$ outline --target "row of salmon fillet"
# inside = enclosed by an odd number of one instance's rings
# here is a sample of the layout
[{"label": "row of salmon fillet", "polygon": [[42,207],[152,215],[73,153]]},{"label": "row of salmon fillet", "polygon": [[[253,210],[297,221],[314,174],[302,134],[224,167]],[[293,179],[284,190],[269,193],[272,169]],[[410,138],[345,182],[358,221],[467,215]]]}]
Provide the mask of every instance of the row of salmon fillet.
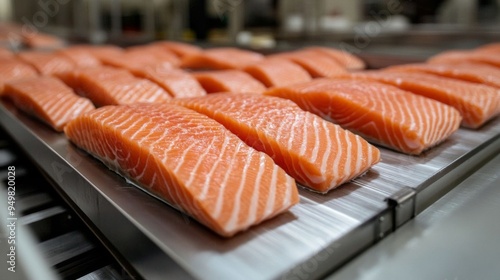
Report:
[{"label": "row of salmon fillet", "polygon": [[421,64],[395,66],[386,69],[366,71],[364,62],[351,54],[328,48],[314,47],[267,56],[250,51],[233,48],[200,49],[196,46],[172,42],[158,42],[124,49],[113,46],[73,46],[53,52],[20,52],[0,51],[0,93],[21,109],[37,117],[57,131],[63,131],[71,141],[100,160],[110,168],[133,182],[157,195],[222,236],[229,236],[289,209],[299,201],[297,184],[317,192],[325,193],[361,175],[380,160],[380,151],[369,142],[384,146],[403,153],[417,155],[444,141],[461,126],[475,129],[480,127],[500,113],[500,64],[495,64],[495,59],[500,57],[500,44],[493,44],[462,53],[444,52]]},{"label": "row of salmon fillet", "polygon": [[65,45],[65,41],[58,37],[50,34],[40,32],[34,25],[28,24],[21,25],[9,22],[0,22],[0,45],[11,46],[16,48],[31,49],[52,49],[63,48]]}]

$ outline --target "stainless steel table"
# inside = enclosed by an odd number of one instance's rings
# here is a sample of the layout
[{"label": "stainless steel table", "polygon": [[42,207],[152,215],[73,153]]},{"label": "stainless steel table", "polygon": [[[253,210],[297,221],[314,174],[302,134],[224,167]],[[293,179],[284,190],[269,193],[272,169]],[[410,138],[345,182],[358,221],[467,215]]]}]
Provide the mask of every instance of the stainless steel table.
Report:
[{"label": "stainless steel table", "polygon": [[185,215],[175,210],[131,185],[90,156],[69,143],[64,134],[56,133],[37,121],[20,112],[7,102],[0,102],[0,123],[53,182],[54,187],[82,218],[100,239],[105,241],[109,248],[119,254],[145,279],[185,278],[206,279],[315,279],[324,276],[401,226],[425,209],[500,151],[500,119],[496,118],[478,130],[460,129],[445,142],[420,156],[410,156],[381,148],[382,160],[365,175],[324,196],[300,189],[301,202],[287,213],[253,228],[230,239],[224,239],[215,235]]}]

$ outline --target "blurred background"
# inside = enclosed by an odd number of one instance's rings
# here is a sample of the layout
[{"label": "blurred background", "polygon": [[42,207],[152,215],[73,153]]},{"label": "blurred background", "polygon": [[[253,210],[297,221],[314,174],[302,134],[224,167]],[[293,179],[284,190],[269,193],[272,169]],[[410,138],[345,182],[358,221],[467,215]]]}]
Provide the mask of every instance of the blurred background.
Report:
[{"label": "blurred background", "polygon": [[391,48],[404,45],[406,53],[413,52],[417,55],[424,49],[434,51],[438,49],[467,48],[499,39],[500,13],[500,0],[353,0],[349,1],[331,0],[141,0],[0,0],[0,21],[18,22],[26,29],[34,29],[57,35],[73,42],[110,43],[129,45],[164,39],[196,42],[200,44],[236,44],[253,48],[270,49],[293,47],[303,44],[327,44],[354,52],[395,52]]}]

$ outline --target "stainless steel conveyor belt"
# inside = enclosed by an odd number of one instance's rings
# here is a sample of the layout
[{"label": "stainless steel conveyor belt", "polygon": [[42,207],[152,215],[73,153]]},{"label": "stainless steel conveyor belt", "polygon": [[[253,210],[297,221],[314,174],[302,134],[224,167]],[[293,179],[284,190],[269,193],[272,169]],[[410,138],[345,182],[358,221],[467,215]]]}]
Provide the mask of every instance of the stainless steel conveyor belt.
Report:
[{"label": "stainless steel conveyor belt", "polygon": [[4,226],[0,227],[0,252],[11,256],[6,256],[6,261],[0,270],[0,279],[18,280],[35,279],[48,279],[55,280],[59,279],[102,280],[116,280],[131,277],[116,261],[81,221],[77,216],[54,191],[52,187],[39,171],[0,126],[0,218],[4,222]]},{"label": "stainless steel conveyor belt", "polygon": [[326,195],[315,194],[301,189],[301,202],[287,213],[251,229],[230,239],[222,239],[184,215],[127,183],[123,178],[108,170],[99,162],[69,143],[65,136],[54,132],[37,121],[19,112],[9,102],[1,102],[0,107],[0,123],[54,182],[57,190],[88,222],[98,236],[106,239],[145,279],[174,279],[181,277],[211,279],[279,279],[316,278],[325,275],[411,219],[456,185],[500,150],[500,119],[495,119],[478,130],[459,129],[450,139],[419,157],[405,155],[382,148],[382,161],[374,167],[364,176]]},{"label": "stainless steel conveyor belt", "polygon": [[500,232],[500,218],[498,214],[500,210],[500,153],[435,203],[429,207],[414,219],[410,221],[389,237],[380,242],[326,279],[328,280],[355,279],[363,280],[376,279],[394,280],[399,279],[413,280],[422,279],[497,279],[500,274],[500,268],[497,264],[500,257],[500,244],[498,240]]}]

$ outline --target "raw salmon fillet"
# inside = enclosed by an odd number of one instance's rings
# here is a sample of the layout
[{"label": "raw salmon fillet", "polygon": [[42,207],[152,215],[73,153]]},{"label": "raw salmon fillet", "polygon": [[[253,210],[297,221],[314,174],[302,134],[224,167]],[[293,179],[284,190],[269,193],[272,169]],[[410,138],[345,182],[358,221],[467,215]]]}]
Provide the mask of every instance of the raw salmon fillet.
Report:
[{"label": "raw salmon fillet", "polygon": [[88,52],[94,57],[100,60],[107,57],[121,54],[125,51],[123,49],[117,46],[111,45],[79,45],[78,47],[85,49]]},{"label": "raw salmon fillet", "polygon": [[351,74],[351,77],[355,79],[364,79],[377,81],[396,86],[404,90],[442,102],[456,108],[461,114],[463,118],[462,126],[470,128],[478,128],[488,121],[496,116],[500,113],[500,92],[497,88],[449,78],[435,76],[430,74],[409,72],[370,71],[366,72]]},{"label": "raw salmon fillet", "polygon": [[16,35],[20,34],[23,30],[23,26],[17,23],[10,22],[8,21],[3,21],[1,22],[0,23],[0,39],[7,41],[9,39],[9,35]]},{"label": "raw salmon fillet", "polygon": [[194,77],[185,71],[178,69],[173,69],[169,67],[143,67],[132,72],[135,76],[149,80],[155,83],[161,87],[173,97],[178,98],[202,96],[206,95],[206,92]]},{"label": "raw salmon fillet", "polygon": [[468,62],[488,64],[496,67],[500,67],[500,56],[495,56],[490,53],[470,51],[446,51],[441,53],[430,58],[427,62],[434,64],[447,64],[445,63],[454,64]]},{"label": "raw salmon fillet", "polygon": [[461,119],[459,112],[452,107],[433,100],[404,91],[392,86],[370,81],[334,79],[317,79],[310,82],[286,87],[280,87],[269,89],[265,94],[289,99],[295,102],[303,109],[309,111],[352,131],[368,140],[404,153],[417,155],[443,141],[458,129]]},{"label": "raw salmon fillet", "polygon": [[135,77],[125,70],[108,67],[96,67],[94,68],[83,68],[61,74],[57,76],[79,94],[90,99],[97,107],[108,105],[130,104],[141,102],[164,102],[172,97],[160,87],[152,82],[148,80]]},{"label": "raw salmon fillet", "polygon": [[[0,23],[0,49],[2,46],[8,46],[13,47],[13,49],[17,48],[22,46],[22,38],[21,34],[23,33],[23,25],[15,24],[10,22],[6,22],[2,19]],[[11,13],[13,12],[9,12],[9,7],[5,10],[5,6],[2,6],[1,10],[2,14],[5,14],[3,12]]]},{"label": "raw salmon fillet", "polygon": [[481,46],[474,49],[475,52],[482,52],[495,54],[500,55],[500,43],[489,43],[491,44],[486,44]]},{"label": "raw salmon fillet", "polygon": [[[106,66],[109,66],[127,71],[134,74],[136,71],[140,72],[143,68],[151,66],[151,59],[143,59],[139,57],[127,57],[125,53],[119,53],[121,54],[116,54],[105,57],[100,59],[101,63]],[[170,63],[164,64],[159,63],[157,67],[166,68],[172,68],[172,65]],[[153,62],[156,64],[157,61]]]},{"label": "raw salmon fillet", "polygon": [[500,69],[496,67],[484,64],[474,63],[446,64],[433,64],[421,63],[419,64],[408,64],[389,67],[384,69],[384,71],[403,72],[414,72],[427,73],[471,82],[478,83],[500,88]]},{"label": "raw salmon fillet", "polygon": [[81,114],[94,110],[95,108],[89,99],[80,97],[74,93],[72,89],[68,87],[58,79],[51,77],[34,77],[7,83],[5,86],[5,96],[12,100],[16,107],[38,118],[50,126],[57,131],[63,131],[64,126],[69,122]]},{"label": "raw salmon fillet", "polygon": [[193,73],[193,75],[198,81],[207,93],[227,92],[242,93],[261,93],[265,91],[266,87],[247,73],[239,70],[219,70],[217,71],[209,71]]},{"label": "raw salmon fillet", "polygon": [[14,56],[12,52],[8,50],[1,47],[0,48],[0,59],[13,58]]},{"label": "raw salmon fillet", "polygon": [[324,193],[366,172],[371,166],[379,161],[380,157],[379,150],[358,136],[299,108],[294,102],[285,99],[261,95],[247,95],[213,94],[205,97],[180,99],[171,101],[206,115],[218,121],[252,147],[271,156],[276,163],[301,184],[310,188],[315,191]]},{"label": "raw salmon fillet", "polygon": [[179,58],[183,58],[184,57],[202,52],[202,48],[190,44],[172,41],[159,41],[161,42],[157,42],[150,44],[153,45],[157,45],[163,47],[163,48],[176,54]]},{"label": "raw salmon fillet", "polygon": [[75,68],[75,64],[68,58],[62,55],[54,53],[44,52],[30,51],[22,52],[17,54],[18,58],[34,67],[40,74],[45,75],[53,75],[59,73],[65,72],[71,70]]},{"label": "raw salmon fillet", "polygon": [[136,50],[124,52],[119,54],[111,55],[100,60],[105,65],[112,66],[118,68],[122,68],[127,70],[133,73],[137,71],[141,72],[143,68],[148,67],[155,67],[163,69],[167,68],[171,68],[178,64],[178,59],[174,55],[165,53],[162,55],[152,51],[138,51],[138,49],[134,49]]},{"label": "raw salmon fillet", "polygon": [[93,55],[90,50],[89,52],[89,47],[83,46],[74,46],[65,48],[58,51],[57,53],[62,55],[69,59],[78,67],[91,67],[100,66],[101,64],[98,58]]},{"label": "raw salmon fillet", "polygon": [[24,63],[21,61],[14,59],[0,59],[0,96],[3,96],[4,85],[6,82],[13,81],[17,79],[27,78],[39,76],[38,75],[37,71],[29,65]]},{"label": "raw salmon fillet", "polygon": [[146,60],[148,59],[153,62],[155,58],[157,62],[160,61],[163,63],[169,63],[174,66],[178,66],[180,63],[180,59],[172,52],[165,49],[160,46],[154,45],[143,45],[139,46],[130,47],[126,49],[126,53],[127,57],[137,58],[141,57]]},{"label": "raw salmon fillet", "polygon": [[319,52],[319,53],[327,55],[336,61],[347,69],[352,70],[361,70],[366,68],[366,65],[363,60],[346,51],[325,47],[309,47],[304,50]]},{"label": "raw salmon fillet", "polygon": [[215,48],[209,49],[196,54],[186,56],[182,59],[181,66],[182,68],[199,69],[212,69],[216,70],[233,69],[240,69],[250,64],[263,60],[264,56],[258,53],[250,51],[234,48]]},{"label": "raw salmon fillet", "polygon": [[292,62],[297,64],[306,70],[313,78],[324,77],[329,77],[337,75],[340,73],[345,73],[347,69],[338,62],[327,55],[317,51],[307,50],[298,50],[300,51],[289,52],[271,55],[267,56],[267,58],[281,58],[289,60]]},{"label": "raw salmon fillet", "polygon": [[281,59],[267,59],[267,60],[254,64],[248,66],[244,68],[244,71],[248,73],[267,87],[276,86],[283,86],[297,83],[306,82],[311,80],[311,76],[304,69],[297,65],[289,61]]},{"label": "raw salmon fillet", "polygon": [[[27,36],[22,36],[22,40],[25,46],[29,48],[40,49],[56,49],[63,48],[65,44],[65,42],[61,39],[55,36],[47,34],[37,32],[35,33],[30,34]],[[23,34],[25,33],[20,33]]]},{"label": "raw salmon fillet", "polygon": [[68,124],[65,131],[70,140],[105,163],[108,167],[160,197],[176,208],[188,214],[220,235],[229,237],[237,233],[285,211],[299,201],[298,193],[294,180],[272,161],[270,157],[249,147],[236,136],[215,121],[203,115],[182,107],[170,104],[138,104],[123,106],[107,106],[81,116]]}]

